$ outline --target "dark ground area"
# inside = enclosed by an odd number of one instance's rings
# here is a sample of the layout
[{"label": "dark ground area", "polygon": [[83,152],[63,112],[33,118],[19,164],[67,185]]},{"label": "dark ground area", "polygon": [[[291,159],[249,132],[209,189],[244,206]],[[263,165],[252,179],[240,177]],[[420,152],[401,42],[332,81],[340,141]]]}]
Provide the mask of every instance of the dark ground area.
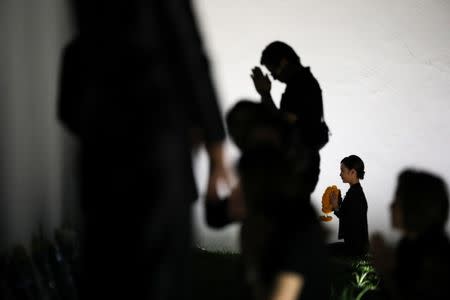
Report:
[{"label": "dark ground area", "polygon": [[[22,246],[15,247],[11,252],[0,255],[0,299],[11,300],[32,300],[48,299],[55,300],[79,300],[77,294],[77,285],[79,260],[77,253],[77,248],[71,239],[58,238],[56,243],[39,236],[33,242],[30,250]],[[198,300],[207,299],[224,300],[237,299],[250,299],[245,288],[240,261],[240,255],[235,253],[211,252],[201,249],[195,248],[192,254],[192,299]],[[330,300],[371,299],[382,299],[378,290],[379,279],[371,266],[369,256],[360,259],[340,258],[331,258],[328,264],[328,269],[323,271],[329,273],[331,278],[330,295]]]},{"label": "dark ground area", "polygon": [[[242,282],[240,267],[240,255],[232,253],[209,252],[201,249],[195,249],[194,255],[193,291],[194,295],[193,299],[213,299],[218,300],[241,299],[245,299],[245,289]],[[331,280],[330,295],[330,300],[345,300],[356,299],[358,295],[363,296],[359,299],[382,299],[378,289],[378,285],[379,279],[371,266],[369,256],[361,259],[343,258],[331,258],[329,262],[329,268],[323,272],[329,272]]]}]

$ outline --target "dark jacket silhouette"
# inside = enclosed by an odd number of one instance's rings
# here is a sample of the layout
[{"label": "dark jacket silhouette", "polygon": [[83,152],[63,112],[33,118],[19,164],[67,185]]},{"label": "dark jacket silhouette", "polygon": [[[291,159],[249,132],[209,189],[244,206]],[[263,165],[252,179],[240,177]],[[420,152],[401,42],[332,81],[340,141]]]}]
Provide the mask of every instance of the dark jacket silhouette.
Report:
[{"label": "dark jacket silhouette", "polygon": [[367,212],[368,208],[367,201],[360,183],[356,183],[350,187],[340,205],[338,210],[334,212],[339,219],[338,239],[344,239],[345,248],[347,253],[353,255],[361,255],[366,253],[368,249],[368,231]]},{"label": "dark jacket silhouette", "polygon": [[201,127],[207,143],[222,142],[225,135],[218,104],[198,30],[192,12],[190,1],[175,0],[157,1],[100,1],[72,0],[72,4],[78,35],[66,49],[61,74],[61,87],[58,113],[63,124],[80,139],[81,206],[85,223],[81,292],[82,299],[188,299],[189,251],[191,246],[190,223],[190,204],[198,197],[192,171],[189,129],[194,120]]},{"label": "dark jacket silhouette", "polygon": [[303,143],[309,146],[314,146],[316,137],[320,135],[320,128],[323,117],[323,109],[322,92],[319,84],[311,72],[309,67],[299,66],[288,80],[286,83],[286,87],[280,102],[280,112],[294,113],[297,118],[296,123],[299,129],[301,137]]},{"label": "dark jacket silhouette", "polygon": [[443,229],[433,228],[423,233],[415,239],[404,237],[400,240],[395,254],[397,263],[394,273],[394,279],[400,295],[400,299],[441,299],[447,292],[450,282],[450,242]]},{"label": "dark jacket silhouette", "polygon": [[305,195],[310,195],[314,190],[317,184],[320,172],[320,164],[319,145],[324,135],[328,135],[328,128],[325,134],[323,130],[323,109],[322,92],[319,84],[311,72],[309,67],[298,66],[287,81],[285,90],[281,98],[280,105],[280,111],[294,114],[297,119],[295,123],[298,133],[298,142],[300,146],[296,148],[300,149],[297,154],[300,163],[298,169],[302,175],[300,183],[303,187]]}]

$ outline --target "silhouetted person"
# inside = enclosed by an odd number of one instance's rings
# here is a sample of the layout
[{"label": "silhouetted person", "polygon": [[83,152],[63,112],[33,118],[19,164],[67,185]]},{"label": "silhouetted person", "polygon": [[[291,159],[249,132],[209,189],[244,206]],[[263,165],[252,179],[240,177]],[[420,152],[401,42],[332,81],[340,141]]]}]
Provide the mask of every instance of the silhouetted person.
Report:
[{"label": "silhouetted person", "polygon": [[190,206],[197,196],[191,165],[191,143],[189,131],[195,114],[205,140],[211,164],[208,190],[214,191],[219,180],[227,180],[223,163],[222,144],[225,135],[214,88],[211,81],[208,65],[192,12],[190,1],[175,0],[159,1],[102,1],[72,0],[78,34],[65,51],[61,82],[60,117],[65,126],[80,138],[81,152],[81,204],[84,218],[83,263],[81,289],[82,299],[189,299],[189,272],[191,239]]},{"label": "silhouetted person", "polygon": [[63,50],[61,60],[57,108],[57,115],[58,119],[71,134],[77,138],[81,138],[83,117],[83,107],[88,104],[83,103],[84,97],[83,93],[86,88],[83,85],[83,76],[85,72],[83,68],[82,46],[78,38],[74,38],[67,44]]},{"label": "silhouetted person", "polygon": [[242,271],[238,276],[242,277],[244,285],[240,291],[242,299],[281,299],[328,299],[328,274],[324,270],[327,257],[322,232],[315,213],[311,206],[309,199],[302,196],[298,182],[296,147],[292,137],[296,132],[292,125],[278,113],[268,108],[263,104],[246,100],[240,100],[227,113],[226,120],[230,136],[241,152],[238,171],[239,182],[236,189],[226,199],[219,199],[217,195],[206,200],[206,219],[209,226],[219,228],[236,221],[242,223],[241,237]]},{"label": "silhouetted person", "polygon": [[445,232],[445,225],[448,219],[449,203],[448,192],[445,182],[439,177],[425,171],[406,169],[399,174],[395,194],[391,206],[391,225],[403,234],[394,251],[387,247],[382,236],[377,233],[371,238],[371,251],[373,255],[373,261],[375,268],[381,276],[383,289],[387,294],[389,299],[429,299],[433,300],[445,298],[450,284],[450,242]]},{"label": "silhouetted person", "polygon": [[[299,56],[295,52],[289,45],[279,41],[271,42],[263,51],[260,62],[269,70],[274,80],[278,80],[286,84],[286,88],[281,98],[279,110],[285,118],[296,124],[299,132],[299,141],[305,146],[302,152],[303,160],[305,162],[303,179],[306,184],[305,193],[307,195],[311,194],[314,190],[317,183],[320,171],[320,159],[319,150],[328,142],[328,128],[324,121],[323,114],[322,91],[317,81],[312,74],[309,67],[305,67],[301,64]],[[264,75],[259,67],[252,68],[252,77],[256,89],[262,98],[262,103],[273,110],[277,109],[271,96],[271,82],[268,75]]]},{"label": "silhouetted person", "polygon": [[256,147],[259,143],[272,143],[285,151],[289,151],[289,147],[293,147],[292,140],[293,126],[279,114],[269,109],[263,104],[257,102],[246,100],[240,100],[230,109],[226,116],[226,121],[229,134],[232,140],[242,153],[250,148]]},{"label": "silhouetted person", "polygon": [[[257,151],[260,146],[265,146],[270,145],[279,149],[287,155],[293,146],[292,139],[292,135],[294,131],[291,124],[285,120],[277,113],[269,109],[261,103],[247,100],[240,100],[226,113],[226,122],[229,135],[242,154],[252,151]],[[238,183],[229,196],[219,200],[218,195],[211,195],[207,197],[205,202],[206,214],[206,221],[209,226],[215,228],[221,228],[233,222],[237,222],[242,221],[245,217],[245,207],[240,183]]]},{"label": "silhouetted person", "polygon": [[241,234],[241,250],[244,266],[246,283],[254,299],[283,299],[287,300],[302,299],[329,299],[329,281],[326,264],[328,259],[322,230],[309,200],[303,198],[299,190],[292,161],[288,155],[282,149],[271,144],[261,144],[242,153],[239,165],[239,171],[243,196],[246,208],[246,216],[242,223]]},{"label": "silhouetted person", "polygon": [[344,183],[348,183],[350,187],[342,201],[341,197],[331,199],[331,204],[334,210],[334,213],[339,219],[338,239],[342,239],[345,241],[331,244],[329,248],[331,255],[342,256],[361,256],[367,253],[369,244],[367,214],[368,207],[366,198],[360,182],[364,177],[365,173],[363,160],[355,155],[351,155],[342,159],[340,167],[340,177]]}]

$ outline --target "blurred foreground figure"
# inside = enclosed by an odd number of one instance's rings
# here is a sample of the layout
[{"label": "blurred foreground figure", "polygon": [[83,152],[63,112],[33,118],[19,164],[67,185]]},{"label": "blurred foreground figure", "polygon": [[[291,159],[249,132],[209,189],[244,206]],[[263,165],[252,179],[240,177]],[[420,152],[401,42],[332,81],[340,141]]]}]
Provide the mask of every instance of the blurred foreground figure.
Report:
[{"label": "blurred foreground figure", "polygon": [[309,195],[305,195],[299,181],[303,174],[299,173],[296,167],[302,158],[297,156],[295,139],[291,136],[297,133],[293,125],[276,112],[267,108],[264,104],[241,99],[227,114],[226,120],[230,136],[241,151],[238,167],[239,183],[230,196],[221,200],[218,195],[206,199],[206,220],[208,225],[214,228],[221,228],[232,222],[241,222],[242,226],[240,231],[241,271],[242,285],[240,299],[270,300],[329,299],[329,280],[326,263],[328,259],[324,238],[324,234],[310,201]]},{"label": "blurred foreground figure", "polygon": [[398,178],[396,191],[391,206],[391,219],[392,227],[402,232],[402,237],[395,249],[391,249],[385,244],[384,239],[380,234],[374,234],[371,240],[371,248],[375,267],[382,277],[382,287],[387,299],[444,299],[450,284],[450,242],[445,230],[449,209],[449,198],[446,184],[440,177],[427,172],[408,169],[401,172]]},{"label": "blurred foreground figure", "polygon": [[226,179],[222,155],[222,145],[224,130],[215,93],[189,1],[176,0],[154,1],[96,1],[72,0],[72,6],[77,27],[77,36],[65,49],[62,67],[58,116],[67,129],[79,137],[81,144],[80,180],[81,184],[81,204],[84,221],[84,244],[81,295],[82,299],[166,299],[189,299],[189,271],[191,238],[190,231],[190,205],[197,197],[191,165],[191,143],[189,132],[194,122],[204,136],[211,164],[208,190],[214,190],[218,180]]}]

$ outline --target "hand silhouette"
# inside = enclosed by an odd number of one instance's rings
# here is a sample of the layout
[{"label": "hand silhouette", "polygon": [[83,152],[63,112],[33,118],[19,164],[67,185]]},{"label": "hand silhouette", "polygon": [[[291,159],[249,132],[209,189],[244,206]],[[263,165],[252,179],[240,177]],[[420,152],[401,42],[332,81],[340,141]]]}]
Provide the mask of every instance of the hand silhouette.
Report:
[{"label": "hand silhouette", "polygon": [[220,185],[224,186],[230,190],[232,177],[230,170],[226,167],[223,154],[223,145],[220,143],[216,143],[207,146],[207,151],[210,161],[210,170],[207,188],[207,198],[216,198],[218,195],[218,188]]},{"label": "hand silhouette", "polygon": [[331,206],[333,207],[333,210],[335,210],[339,208],[339,200],[341,196],[340,195],[340,189],[338,193],[332,193],[330,199]]},{"label": "hand silhouette", "polygon": [[250,75],[253,81],[256,90],[261,96],[264,94],[270,93],[271,87],[271,82],[269,78],[268,74],[263,74],[263,73],[259,67],[254,67],[252,70],[252,74]]}]

